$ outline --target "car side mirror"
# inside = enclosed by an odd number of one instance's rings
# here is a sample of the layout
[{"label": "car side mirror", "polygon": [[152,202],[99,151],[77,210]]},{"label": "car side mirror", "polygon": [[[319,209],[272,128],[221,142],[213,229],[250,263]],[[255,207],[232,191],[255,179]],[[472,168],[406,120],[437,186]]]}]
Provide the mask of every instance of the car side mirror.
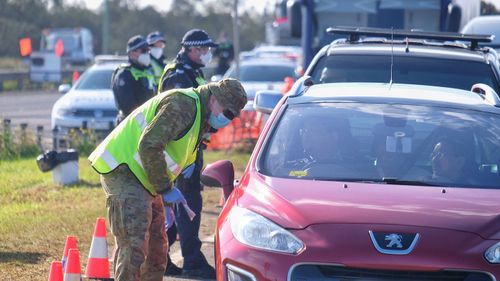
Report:
[{"label": "car side mirror", "polygon": [[211,76],[210,81],[213,82],[219,82],[221,79],[222,81],[223,75],[218,74],[216,75]]},{"label": "car side mirror", "polygon": [[267,90],[260,90],[262,91],[257,91],[254,101],[253,106],[255,110],[263,113],[270,114],[274,109],[283,96],[281,92],[277,91]]},{"label": "car side mirror", "polygon": [[201,181],[204,185],[214,187],[220,187],[223,189],[224,197],[226,201],[234,189],[234,167],[231,161],[225,160],[220,160],[206,166],[201,175]]},{"label": "car side mirror", "polygon": [[66,93],[71,89],[71,85],[69,84],[62,84],[58,86],[58,91],[60,94],[64,94]]}]

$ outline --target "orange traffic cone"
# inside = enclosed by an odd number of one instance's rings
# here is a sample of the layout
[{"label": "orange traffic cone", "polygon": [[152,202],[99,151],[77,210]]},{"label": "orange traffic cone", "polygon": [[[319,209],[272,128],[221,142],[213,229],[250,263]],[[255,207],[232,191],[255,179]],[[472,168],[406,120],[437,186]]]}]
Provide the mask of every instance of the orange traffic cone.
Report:
[{"label": "orange traffic cone", "polygon": [[59,261],[53,261],[51,264],[48,280],[49,281],[63,281],[63,276],[62,263]]},{"label": "orange traffic cone", "polygon": [[68,256],[68,251],[71,249],[77,249],[77,240],[76,236],[67,236],[66,242],[65,244],[64,251],[62,259],[62,266],[63,272],[65,269],[66,263]]},{"label": "orange traffic cone", "polygon": [[106,236],[106,226],[104,218],[97,218],[95,229],[89,255],[85,274],[87,278],[98,279],[106,278],[110,278],[109,267],[108,250]]},{"label": "orange traffic cone", "polygon": [[67,265],[64,274],[64,281],[81,281],[81,268],[80,264],[79,251],[76,249],[70,249],[68,255]]}]

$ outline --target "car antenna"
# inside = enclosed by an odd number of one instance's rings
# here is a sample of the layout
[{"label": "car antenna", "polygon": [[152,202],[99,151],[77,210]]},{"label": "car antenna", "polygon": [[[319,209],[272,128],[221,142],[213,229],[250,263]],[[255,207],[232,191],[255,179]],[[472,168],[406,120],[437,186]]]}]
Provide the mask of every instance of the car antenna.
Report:
[{"label": "car antenna", "polygon": [[390,73],[390,77],[389,88],[391,88],[393,81],[393,72],[394,54],[394,31],[392,26],[391,29],[391,60]]}]

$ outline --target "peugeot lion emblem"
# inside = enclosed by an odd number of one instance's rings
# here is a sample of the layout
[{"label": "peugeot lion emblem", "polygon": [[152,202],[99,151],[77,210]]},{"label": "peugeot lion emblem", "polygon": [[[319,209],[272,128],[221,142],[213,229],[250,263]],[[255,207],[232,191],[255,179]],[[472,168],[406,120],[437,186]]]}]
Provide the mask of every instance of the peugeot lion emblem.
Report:
[{"label": "peugeot lion emblem", "polygon": [[396,248],[401,248],[403,247],[402,242],[402,235],[398,234],[387,234],[389,235],[385,235],[385,240],[389,241],[389,242],[386,246],[387,248],[398,247]]},{"label": "peugeot lion emblem", "polygon": [[369,234],[373,244],[377,251],[384,254],[403,255],[409,254],[413,250],[417,243],[419,239],[420,235],[417,233],[399,233],[385,232],[371,231],[370,229]]}]

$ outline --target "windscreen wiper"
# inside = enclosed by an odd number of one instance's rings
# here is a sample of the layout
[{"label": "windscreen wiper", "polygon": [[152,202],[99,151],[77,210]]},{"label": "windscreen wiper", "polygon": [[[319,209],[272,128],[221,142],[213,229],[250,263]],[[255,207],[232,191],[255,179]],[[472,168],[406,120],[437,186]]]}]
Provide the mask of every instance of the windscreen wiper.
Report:
[{"label": "windscreen wiper", "polygon": [[316,177],[311,180],[326,181],[351,182],[364,183],[383,183],[397,185],[410,185],[433,186],[444,186],[441,184],[436,184],[423,181],[409,180],[399,180],[396,178],[385,177],[381,179],[373,179],[351,178],[324,178]]},{"label": "windscreen wiper", "polygon": [[413,185],[432,186],[440,186],[440,185],[423,181],[409,180],[400,180],[396,178],[388,177],[383,177],[381,180],[381,182],[383,182],[387,184],[398,185]]}]

